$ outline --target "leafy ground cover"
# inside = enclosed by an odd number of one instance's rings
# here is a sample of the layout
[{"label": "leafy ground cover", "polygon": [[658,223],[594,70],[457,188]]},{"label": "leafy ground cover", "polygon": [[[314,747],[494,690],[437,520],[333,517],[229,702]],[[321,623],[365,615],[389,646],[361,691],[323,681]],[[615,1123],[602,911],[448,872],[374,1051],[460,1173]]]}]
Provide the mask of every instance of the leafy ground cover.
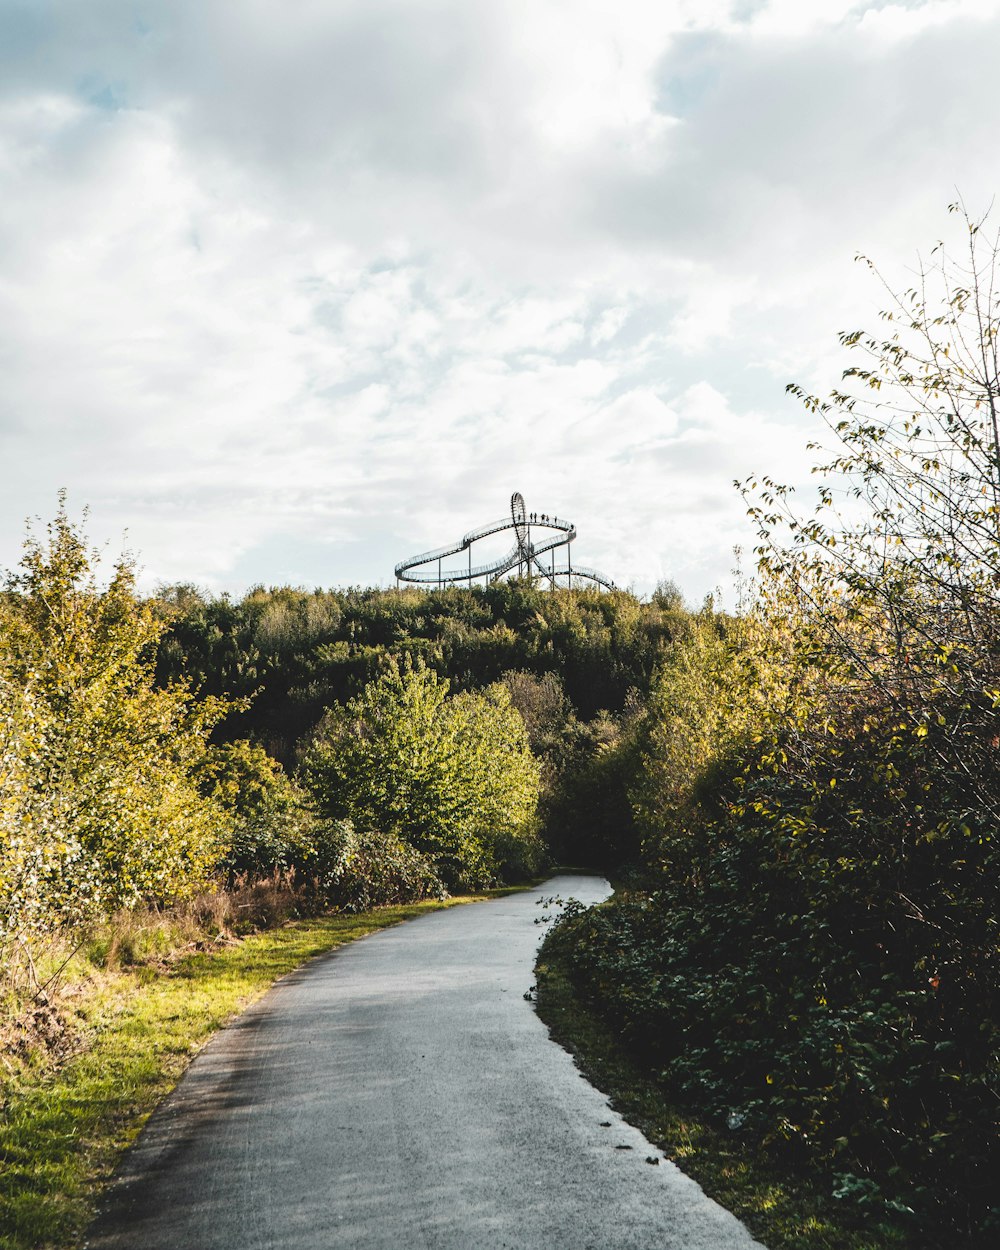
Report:
[{"label": "leafy ground cover", "polygon": [[564,937],[557,928],[543,943],[536,968],[537,1011],[555,1040],[571,1052],[584,1075],[611,1098],[612,1104],[715,1200],[738,1216],[770,1250],[917,1250],[902,1231],[881,1226],[859,1227],[856,1219],[830,1196],[830,1185],[806,1169],[795,1171],[749,1148],[737,1137],[678,1105],[671,1092],[628,1052],[612,1028],[582,1001],[572,985]]},{"label": "leafy ground cover", "polygon": [[[426,912],[488,896],[484,894],[301,920],[203,951],[161,951],[146,934],[146,957],[135,965],[103,970],[80,952],[67,970],[59,1020],[49,1005],[39,1004],[34,1025],[39,1032],[50,1017],[59,1034],[56,1044],[41,1048],[13,1044],[5,1051],[0,1076],[0,1173],[0,1249],[29,1250],[75,1246],[93,1215],[97,1197],[125,1148],[134,1140],[150,1112],[172,1088],[192,1058],[210,1036],[282,976],[314,956]],[[108,950],[89,952],[107,962]]]}]

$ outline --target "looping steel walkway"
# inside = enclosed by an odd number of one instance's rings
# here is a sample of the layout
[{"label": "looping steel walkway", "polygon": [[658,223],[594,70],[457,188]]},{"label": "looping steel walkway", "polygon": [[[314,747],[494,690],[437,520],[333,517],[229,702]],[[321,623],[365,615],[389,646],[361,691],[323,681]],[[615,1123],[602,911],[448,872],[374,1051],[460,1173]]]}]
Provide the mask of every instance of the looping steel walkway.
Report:
[{"label": "looping steel walkway", "polygon": [[[555,587],[562,578],[572,586],[574,579],[588,581],[610,590],[616,589],[614,582],[594,568],[572,565],[570,558],[571,544],[578,534],[571,522],[547,514],[527,513],[523,497],[516,492],[511,496],[511,515],[468,531],[458,542],[412,556],[396,564],[394,571],[396,579],[422,585],[446,585],[472,582],[481,578],[491,583],[517,568],[525,576],[546,581]],[[488,562],[472,566],[472,547],[475,542],[506,530],[514,530],[515,545],[503,555]],[[464,551],[468,551],[468,565],[464,568],[444,568],[443,561]],[[555,550],[566,548],[567,567],[557,569],[554,562]],[[531,535],[539,530],[555,532],[536,542]],[[551,556],[550,565],[546,566],[541,558],[547,554]]]}]

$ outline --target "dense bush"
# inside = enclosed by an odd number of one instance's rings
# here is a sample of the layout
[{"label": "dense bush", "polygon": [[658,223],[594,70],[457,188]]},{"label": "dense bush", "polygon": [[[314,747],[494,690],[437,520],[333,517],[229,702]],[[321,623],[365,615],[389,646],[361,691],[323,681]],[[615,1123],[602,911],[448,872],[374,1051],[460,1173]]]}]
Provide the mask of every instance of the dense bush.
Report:
[{"label": "dense bush", "polygon": [[[804,395],[809,408],[826,416],[841,450],[825,467],[815,514],[799,516],[787,489],[765,480],[749,487],[761,535],[759,599],[741,620],[704,616],[674,637],[652,684],[633,799],[643,838],[649,890],[569,921],[562,934],[582,990],[682,1097],[743,1133],[825,1168],[838,1195],[860,1208],[868,1221],[899,1220],[919,1245],[993,1247],[1000,1236],[1000,930],[1000,804],[1000,547],[999,298],[995,246],[983,247],[980,225],[968,221],[968,254],[959,264],[938,248],[934,268],[885,312],[885,334],[845,333],[843,346],[862,357],[826,402]],[[835,512],[846,496],[849,518]]]},{"label": "dense bush", "polygon": [[393,663],[384,676],[368,685],[359,697],[328,711],[303,760],[302,776],[321,815],[335,819],[350,818],[359,829],[378,829],[403,841],[428,856],[449,886],[479,886],[494,882],[515,855],[519,860],[533,855],[538,842],[534,822],[538,793],[538,767],[530,751],[523,721],[504,687],[497,686],[482,694],[462,692],[449,698],[448,685],[423,666],[399,668]]},{"label": "dense bush", "polygon": [[[1000,1084],[1000,965],[995,934],[1000,875],[990,832],[943,828],[921,787],[921,759],[886,747],[871,730],[844,746],[838,785],[825,790],[797,788],[760,757],[726,777],[718,767],[701,809],[702,820],[666,843],[658,889],[623,899],[573,922],[571,958],[579,984],[625,1039],[683,1098],[748,1136],[826,1167],[841,1193],[862,1204],[871,1218],[893,1215],[941,1237],[941,1244],[991,1245],[998,1232],[995,1177],[1000,1169],[996,1092]],[[931,826],[899,820],[901,803],[924,811]]]},{"label": "dense bush", "polygon": [[444,898],[447,892],[431,861],[397,837],[376,831],[358,831],[349,820],[327,822],[316,832],[316,884],[320,897],[326,905],[348,911],[361,911],[369,908],[419,901],[426,898]]},{"label": "dense bush", "polygon": [[[634,856],[638,838],[626,792],[635,745],[635,708],[648,686],[661,649],[684,626],[687,616],[675,587],[664,585],[644,604],[628,592],[551,591],[521,582],[470,588],[302,591],[289,588],[254,589],[240,600],[205,597],[188,585],[163,588],[152,606],[168,626],[157,655],[160,681],[186,680],[203,696],[225,696],[237,702],[215,733],[216,741],[252,740],[292,771],[304,740],[312,736],[329,707],[343,706],[383,673],[388,663],[423,665],[448,682],[451,693],[483,691],[502,683],[525,720],[533,753],[540,764],[540,835],[558,858],[580,865],[613,866]],[[502,855],[504,862],[540,863],[541,843],[526,861],[522,840]]]},{"label": "dense bush", "polygon": [[661,596],[644,605],[628,592],[549,591],[519,582],[467,589],[303,591],[289,588],[255,589],[238,601],[223,597],[208,599],[186,585],[164,589],[153,605],[168,627],[158,651],[158,676],[163,683],[186,681],[203,694],[253,700],[235,708],[220,730],[223,737],[256,741],[291,768],[299,740],[313,732],[328,707],[348,702],[383,671],[387,656],[424,664],[450,683],[452,691],[485,689],[512,671],[544,680],[551,676],[573,714],[588,722],[601,710],[619,713],[632,689],[646,689],[661,645],[684,614],[674,599]]},{"label": "dense bush", "polygon": [[204,886],[230,835],[225,812],[199,791],[195,776],[208,751],[208,736],[221,711],[212,701],[195,702],[183,685],[156,686],[152,667],[161,626],[134,594],[133,568],[127,559],[119,562],[106,588],[97,585],[96,560],[61,506],[45,540],[30,536],[19,573],[9,578],[0,605],[0,950],[7,956],[34,934],[144,900],[161,902],[187,896]]},{"label": "dense bush", "polygon": [[229,832],[226,847],[219,864],[230,882],[241,876],[265,878],[292,870],[305,877],[314,870],[317,853],[315,819],[309,810],[307,796],[285,773],[280,764],[259,746],[244,740],[224,744],[213,749],[202,762],[199,778],[202,791],[229,815]]}]

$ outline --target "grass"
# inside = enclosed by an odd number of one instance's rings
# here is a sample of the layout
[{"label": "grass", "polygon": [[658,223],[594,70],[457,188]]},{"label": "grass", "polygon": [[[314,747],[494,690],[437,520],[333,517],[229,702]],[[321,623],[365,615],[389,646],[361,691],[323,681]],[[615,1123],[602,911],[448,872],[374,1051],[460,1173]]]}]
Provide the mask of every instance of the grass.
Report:
[{"label": "grass", "polygon": [[626,1053],[607,1024],[586,1007],[575,994],[561,953],[545,942],[536,969],[537,1010],[554,1039],[570,1051],[583,1074],[609,1097],[620,1114],[639,1129],[715,1200],[739,1217],[769,1250],[916,1250],[904,1234],[883,1225],[862,1228],[830,1194],[829,1186],[810,1173],[789,1173],[781,1164],[672,1103],[668,1091]]},{"label": "grass", "polygon": [[[156,1105],[171,1090],[190,1061],[210,1036],[281,977],[312,957],[423,913],[488,896],[480,895],[301,920],[207,949],[178,953],[155,927],[145,937],[147,963],[101,970],[78,954],[67,972],[67,988],[61,1003],[62,1031],[58,1045],[39,1048],[8,1046],[0,1082],[0,1250],[66,1250],[77,1245],[92,1217],[102,1187]],[[120,953],[121,940],[113,939],[113,953]],[[98,938],[94,948],[109,945],[105,938]]]}]

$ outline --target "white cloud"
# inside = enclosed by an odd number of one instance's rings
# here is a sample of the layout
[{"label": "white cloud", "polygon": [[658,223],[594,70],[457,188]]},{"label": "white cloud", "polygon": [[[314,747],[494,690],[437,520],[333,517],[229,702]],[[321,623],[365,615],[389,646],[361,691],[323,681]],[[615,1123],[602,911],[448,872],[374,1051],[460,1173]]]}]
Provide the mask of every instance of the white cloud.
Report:
[{"label": "white cloud", "polygon": [[805,482],[814,423],[782,393],[790,377],[823,388],[837,380],[835,330],[871,317],[878,294],[850,259],[858,248],[880,257],[890,275],[944,230],[944,206],[958,185],[974,207],[989,202],[998,157],[991,90],[1000,37],[1000,5],[981,0],[900,4],[629,0],[613,7],[596,0],[351,0],[132,2],[0,4],[0,449],[9,474],[0,510],[0,563],[15,561],[25,512],[51,513],[59,485],[90,505],[98,537],[127,528],[151,576],[238,587],[254,580],[389,581],[393,561],[502,511],[513,488],[534,508],[570,516],[579,524],[579,558],[643,589],[674,575],[693,598],[728,578],[733,542],[751,542],[731,480],[757,470]]}]

